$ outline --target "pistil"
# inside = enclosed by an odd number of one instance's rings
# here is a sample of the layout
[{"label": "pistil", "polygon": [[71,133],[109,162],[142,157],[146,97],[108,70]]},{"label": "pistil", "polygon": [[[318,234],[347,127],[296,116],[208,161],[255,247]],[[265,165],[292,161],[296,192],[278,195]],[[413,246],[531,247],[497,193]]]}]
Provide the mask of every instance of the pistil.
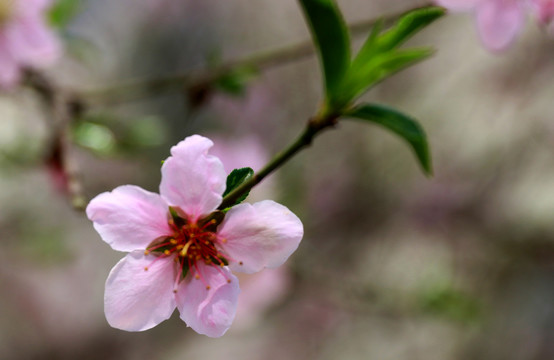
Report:
[{"label": "pistil", "polygon": [[[217,220],[213,219],[207,221],[191,222],[178,216],[174,210],[171,214],[172,218],[168,221],[173,232],[173,236],[158,239],[151,243],[145,251],[145,255],[153,254],[157,255],[157,259],[166,258],[172,256],[179,269],[177,275],[176,284],[190,272],[195,279],[200,280],[206,285],[206,289],[210,289],[209,285],[205,280],[199,270],[198,262],[203,261],[205,265],[213,266],[222,274],[224,274],[220,268],[228,264],[226,257],[222,255],[216,246],[217,236],[215,232]],[[226,280],[230,283],[230,278]]]}]

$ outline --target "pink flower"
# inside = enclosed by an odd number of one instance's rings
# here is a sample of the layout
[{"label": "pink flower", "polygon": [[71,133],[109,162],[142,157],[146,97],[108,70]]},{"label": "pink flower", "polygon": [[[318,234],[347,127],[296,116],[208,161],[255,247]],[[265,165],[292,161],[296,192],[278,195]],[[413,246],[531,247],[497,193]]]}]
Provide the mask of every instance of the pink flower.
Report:
[{"label": "pink flower", "polygon": [[41,68],[52,64],[61,55],[61,45],[52,31],[46,24],[45,13],[50,4],[51,0],[0,0],[0,87],[8,88],[15,85],[20,79],[22,68],[26,67]]},{"label": "pink flower", "polygon": [[268,200],[252,204],[244,203],[233,207],[227,211],[222,221],[213,215],[221,202],[226,185],[226,175],[220,159],[207,153],[213,144],[209,139],[194,134],[171,149],[171,156],[163,163],[160,195],[129,185],[119,187],[111,192],[102,193],[92,200],[87,208],[87,214],[102,238],[115,250],[130,252],[110,271],[105,288],[105,315],[111,326],[128,331],[142,331],[153,327],[170,317],[175,308],[179,309],[181,319],[199,333],[214,337],[222,336],[230,326],[235,315],[239,291],[238,280],[230,271],[253,273],[263,269],[279,267],[296,250],[303,235],[303,226],[299,219],[286,207]]},{"label": "pink flower", "polygon": [[533,13],[541,25],[551,25],[554,18],[554,0],[529,0],[531,9]]},{"label": "pink flower", "polygon": [[524,24],[525,16],[525,0],[434,0],[437,4],[453,11],[467,11],[475,13],[477,26],[481,38],[485,46],[492,51],[499,51],[508,47],[520,32]]}]

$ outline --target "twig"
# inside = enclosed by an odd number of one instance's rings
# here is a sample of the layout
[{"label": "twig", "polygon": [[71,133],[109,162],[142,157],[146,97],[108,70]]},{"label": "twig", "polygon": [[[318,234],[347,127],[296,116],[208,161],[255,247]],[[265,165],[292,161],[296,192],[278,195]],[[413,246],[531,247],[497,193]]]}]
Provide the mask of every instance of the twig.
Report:
[{"label": "twig", "polygon": [[[315,51],[312,40],[305,40],[298,43],[254,54],[238,60],[232,60],[215,67],[179,74],[150,79],[141,79],[128,81],[114,86],[98,90],[86,91],[81,91],[80,96],[86,99],[88,103],[105,105],[116,104],[122,102],[139,100],[150,96],[172,91],[182,91],[194,89],[208,89],[223,76],[227,75],[234,70],[244,68],[260,71],[298,61],[313,55]],[[432,1],[425,1],[419,6],[374,18],[353,23],[348,26],[353,36],[367,33],[377,21],[383,20],[386,27],[408,11],[433,5]]]}]

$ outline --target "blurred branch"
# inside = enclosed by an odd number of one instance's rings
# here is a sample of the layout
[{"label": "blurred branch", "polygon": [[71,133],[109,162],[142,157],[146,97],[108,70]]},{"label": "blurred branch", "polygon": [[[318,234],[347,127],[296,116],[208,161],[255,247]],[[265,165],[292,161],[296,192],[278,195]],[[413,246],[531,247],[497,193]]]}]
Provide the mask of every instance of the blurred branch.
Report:
[{"label": "blurred branch", "polygon": [[[246,68],[260,71],[298,61],[313,55],[315,51],[312,40],[306,40],[298,43],[253,54],[242,59],[232,60],[215,67],[179,74],[149,79],[141,79],[129,81],[103,89],[81,92],[81,96],[86,99],[88,103],[105,105],[116,104],[120,102],[139,100],[150,96],[172,91],[185,91],[192,95],[207,92],[219,79],[237,69]],[[379,21],[383,21],[384,25],[388,26],[399,18],[405,13],[419,8],[433,5],[433,1],[424,1],[418,6],[388,14],[382,16],[353,23],[349,25],[350,32],[354,36],[365,34]]]},{"label": "blurred branch", "polygon": [[83,188],[81,178],[81,173],[78,165],[70,154],[71,143],[70,132],[71,125],[75,119],[79,117],[85,109],[85,104],[75,94],[66,91],[60,87],[54,82],[43,74],[32,70],[26,70],[26,83],[41,96],[45,104],[49,107],[53,121],[52,128],[52,138],[48,156],[45,160],[51,171],[60,172],[63,179],[63,190],[69,195],[72,206],[78,210],[84,210],[87,202],[83,192]]}]

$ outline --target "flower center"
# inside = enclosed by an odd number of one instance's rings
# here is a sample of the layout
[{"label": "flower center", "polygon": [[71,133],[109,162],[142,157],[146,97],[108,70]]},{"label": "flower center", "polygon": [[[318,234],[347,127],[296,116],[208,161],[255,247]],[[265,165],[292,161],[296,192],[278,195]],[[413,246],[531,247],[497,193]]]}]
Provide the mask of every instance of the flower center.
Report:
[{"label": "flower center", "polygon": [[0,26],[2,26],[8,23],[12,17],[15,3],[15,0],[0,0]]},{"label": "flower center", "polygon": [[173,235],[169,237],[164,237],[156,240],[149,245],[145,251],[145,255],[152,254],[162,258],[173,257],[173,259],[179,266],[177,282],[185,278],[189,272],[197,279],[203,280],[198,267],[199,263],[218,267],[222,267],[228,264],[228,260],[221,253],[214,244],[219,240],[215,232],[218,224],[218,220],[214,218],[209,218],[201,219],[196,222],[190,222],[183,218],[178,216],[173,209],[169,209],[173,218],[168,222],[173,231]]}]

